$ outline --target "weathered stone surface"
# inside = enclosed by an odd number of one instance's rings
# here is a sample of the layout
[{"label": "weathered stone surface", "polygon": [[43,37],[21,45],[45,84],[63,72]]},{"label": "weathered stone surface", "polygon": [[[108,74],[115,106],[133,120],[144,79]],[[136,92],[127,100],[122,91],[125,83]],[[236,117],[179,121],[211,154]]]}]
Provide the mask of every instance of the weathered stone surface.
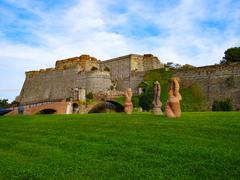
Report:
[{"label": "weathered stone surface", "polygon": [[154,85],[154,98],[152,103],[153,105],[153,114],[156,115],[162,115],[162,109],[161,111],[162,103],[160,100],[161,91],[161,87],[160,84],[157,80]]},{"label": "weathered stone surface", "polygon": [[86,92],[84,88],[80,88],[79,91],[79,101],[83,103],[87,102],[86,101]]},{"label": "weathered stone surface", "polygon": [[124,91],[126,87],[130,87],[136,91],[139,83],[143,80],[144,72],[150,68],[155,69],[164,66],[157,58],[151,55],[146,57],[145,56],[129,54],[131,55],[124,56],[101,62],[95,58],[88,55],[82,55],[79,57],[75,57],[57,61],[55,67],[56,68],[50,68],[43,70],[26,72],[26,78],[23,87],[17,100],[23,104],[28,104],[42,101],[67,99],[74,96],[72,94],[72,89],[77,88],[85,88],[86,93],[93,92],[93,93],[102,92],[106,92],[112,87],[112,81],[116,83],[116,90]]},{"label": "weathered stone surface", "polygon": [[184,87],[189,87],[194,84],[197,84],[200,88],[204,96],[207,101],[209,106],[210,111],[214,100],[224,100],[230,98],[233,103],[234,109],[240,110],[240,63],[235,64],[223,65],[218,65],[206,66],[188,69],[178,70],[174,71],[174,76],[180,77],[181,81],[181,85]]},{"label": "weathered stone surface", "polygon": [[131,100],[132,96],[132,92],[131,88],[127,88],[124,94],[125,96],[124,110],[127,114],[131,114],[133,110],[133,105]]},{"label": "weathered stone surface", "polygon": [[124,56],[123,56],[104,61],[103,60],[103,65],[109,68],[110,70],[111,79],[115,82],[116,82],[116,89],[121,91],[125,91],[126,88],[129,87],[133,90],[134,93],[137,93],[138,89],[138,84],[143,80],[144,72],[148,70],[154,69],[163,68],[164,66],[159,60],[158,58],[152,55],[141,55],[132,54]]},{"label": "weathered stone surface", "polygon": [[170,89],[168,93],[168,100],[167,100],[165,112],[166,116],[171,118],[180,117],[181,115],[180,99],[181,101],[182,99],[180,92],[179,94],[179,89],[180,87],[177,78],[172,78],[169,80],[170,84]]}]

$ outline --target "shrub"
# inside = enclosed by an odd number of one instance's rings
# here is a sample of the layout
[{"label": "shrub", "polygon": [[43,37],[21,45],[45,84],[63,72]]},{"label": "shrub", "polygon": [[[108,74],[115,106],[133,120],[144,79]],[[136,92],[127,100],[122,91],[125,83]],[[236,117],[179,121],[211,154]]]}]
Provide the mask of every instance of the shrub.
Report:
[{"label": "shrub", "polygon": [[231,111],[233,110],[233,106],[231,101],[229,98],[224,101],[219,101],[215,100],[213,103],[212,107],[212,111]]},{"label": "shrub", "polygon": [[152,108],[153,94],[153,84],[151,85],[147,85],[144,87],[144,91],[139,97],[139,106],[141,106],[143,110],[147,110],[148,111]]},{"label": "shrub", "polygon": [[203,98],[202,92],[198,85],[196,84],[192,84],[191,87],[190,87],[193,94],[193,96],[195,96],[197,98]]},{"label": "shrub", "polygon": [[91,92],[89,92],[86,96],[87,99],[93,99],[93,93]]},{"label": "shrub", "polygon": [[139,107],[139,96],[133,96],[132,98],[132,102],[134,107]]}]

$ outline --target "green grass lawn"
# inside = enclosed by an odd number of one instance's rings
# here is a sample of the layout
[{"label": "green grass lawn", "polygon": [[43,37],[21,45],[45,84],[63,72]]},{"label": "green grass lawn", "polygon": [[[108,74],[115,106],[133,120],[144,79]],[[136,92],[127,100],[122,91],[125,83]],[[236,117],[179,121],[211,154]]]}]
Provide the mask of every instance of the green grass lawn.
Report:
[{"label": "green grass lawn", "polygon": [[195,113],[184,113],[181,119],[168,119],[164,117],[157,117],[147,113],[129,115],[123,114],[99,114],[77,115],[47,115],[25,116],[4,116],[0,117],[0,179],[99,179],[217,179],[240,179],[240,112],[219,112],[215,113],[205,112],[201,113],[197,112]]}]

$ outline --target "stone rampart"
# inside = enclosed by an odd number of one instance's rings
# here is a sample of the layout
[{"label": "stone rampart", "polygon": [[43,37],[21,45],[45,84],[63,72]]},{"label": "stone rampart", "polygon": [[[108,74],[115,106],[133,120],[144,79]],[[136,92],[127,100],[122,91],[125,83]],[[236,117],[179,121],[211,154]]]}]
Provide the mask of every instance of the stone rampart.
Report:
[{"label": "stone rampart", "polygon": [[179,77],[181,81],[181,84],[186,87],[190,86],[193,84],[197,84],[201,89],[203,93],[203,94],[208,101],[209,103],[209,108],[210,108],[214,100],[224,100],[228,98],[232,100],[235,109],[240,109],[240,64],[233,64],[229,65],[219,65],[207,66],[182,70],[175,70],[174,75]]},{"label": "stone rampart", "polygon": [[105,61],[99,61],[95,58],[88,55],[83,55],[76,57],[56,61],[55,68],[40,69],[39,71],[30,71],[26,72],[26,78],[23,87],[17,100],[21,103],[24,104],[31,102],[35,102],[52,100],[59,99],[66,99],[71,97],[72,93],[71,89],[77,87],[85,88],[87,93],[92,92],[105,91],[109,90],[113,82],[117,84],[116,89],[122,91],[129,87],[130,87],[135,91],[138,85],[143,79],[143,73],[147,70],[163,67],[163,64],[158,59],[158,58],[150,54],[142,55],[132,54],[115,58]]},{"label": "stone rampart", "polygon": [[110,89],[112,85],[110,74],[109,72],[105,71],[92,71],[94,72],[90,72],[86,73],[86,83],[85,87],[88,94],[90,92],[95,93],[99,91],[105,92],[109,90],[111,90]]}]

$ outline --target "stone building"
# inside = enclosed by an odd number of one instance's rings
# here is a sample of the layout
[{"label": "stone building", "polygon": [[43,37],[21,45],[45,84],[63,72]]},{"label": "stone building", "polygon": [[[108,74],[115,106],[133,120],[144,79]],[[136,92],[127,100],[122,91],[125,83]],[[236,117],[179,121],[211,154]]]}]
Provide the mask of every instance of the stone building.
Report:
[{"label": "stone building", "polygon": [[117,90],[125,90],[126,87],[131,87],[135,93],[137,91],[137,87],[139,83],[143,80],[144,72],[149,70],[163,68],[164,66],[159,60],[159,59],[151,54],[138,55],[136,54],[131,54],[129,55],[123,56],[103,61],[103,65],[109,69],[110,69],[111,80],[116,83],[117,87]]},{"label": "stone building", "polygon": [[75,57],[56,61],[55,68],[42,69],[38,71],[30,71],[26,72],[26,78],[19,96],[15,99],[22,104],[29,104],[48,101],[58,101],[71,98],[72,96],[72,89],[77,88],[85,88],[86,93],[93,92],[91,93],[105,92],[111,89],[113,82],[116,86],[116,90],[121,91],[130,86],[135,91],[137,90],[137,86],[143,79],[144,72],[151,69],[163,68],[163,64],[157,58],[150,54],[146,55],[139,55],[132,54],[124,56],[104,61],[97,60],[97,59],[88,55],[82,55],[79,57]]},{"label": "stone building", "polygon": [[[70,111],[70,109],[74,110],[75,104],[78,109],[80,105],[74,102],[69,106],[70,99],[79,102],[80,98],[85,99],[78,92],[79,89],[83,90],[84,94],[91,92],[97,95],[103,93],[109,93],[110,88],[115,90],[110,92],[118,92],[115,94],[121,94],[121,92],[130,86],[135,94],[138,90],[138,86],[143,80],[144,75],[146,71],[154,69],[164,68],[164,65],[160,62],[158,58],[150,54],[141,55],[132,54],[102,61],[88,55],[82,55],[80,56],[57,61],[54,68],[41,69],[38,71],[29,71],[25,73],[26,77],[20,94],[16,99],[20,104],[24,106],[25,114],[33,114],[37,112],[42,108],[43,110],[56,109],[56,112],[61,114]],[[216,65],[184,69],[184,68],[174,70],[173,75],[179,77],[181,86],[185,87],[189,87],[197,84],[206,99],[210,110],[214,100],[223,100],[229,97],[232,101],[235,109],[240,110],[240,64],[220,65]],[[71,108],[66,109],[71,106]]]}]

